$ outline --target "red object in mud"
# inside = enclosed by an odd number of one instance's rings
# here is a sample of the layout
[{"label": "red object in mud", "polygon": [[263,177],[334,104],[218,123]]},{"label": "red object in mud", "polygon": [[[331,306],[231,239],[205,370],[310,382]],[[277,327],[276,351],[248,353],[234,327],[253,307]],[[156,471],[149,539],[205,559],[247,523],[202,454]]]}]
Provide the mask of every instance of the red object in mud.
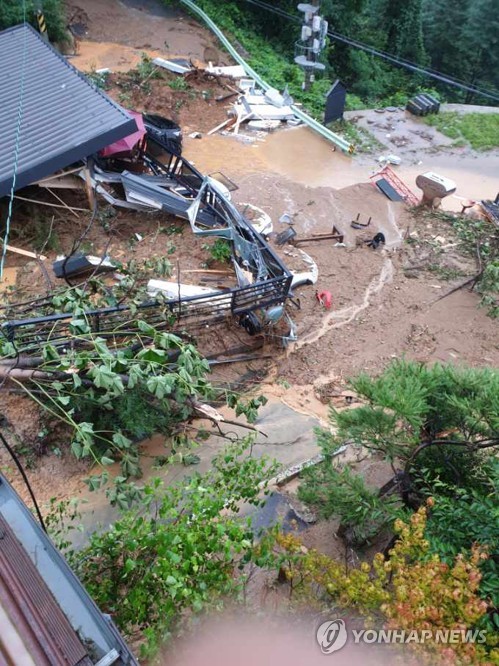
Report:
[{"label": "red object in mud", "polygon": [[332,296],[330,292],[328,291],[316,291],[316,297],[319,303],[327,309],[330,309],[332,305]]}]

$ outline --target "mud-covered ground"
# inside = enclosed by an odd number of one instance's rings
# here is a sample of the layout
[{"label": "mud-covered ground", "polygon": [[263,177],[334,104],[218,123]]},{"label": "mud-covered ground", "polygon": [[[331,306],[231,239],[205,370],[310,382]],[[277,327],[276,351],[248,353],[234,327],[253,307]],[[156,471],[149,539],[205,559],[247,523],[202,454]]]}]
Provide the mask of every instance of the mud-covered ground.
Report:
[{"label": "mud-covered ground", "polygon": [[[216,378],[230,383],[249,373],[273,402],[289,406],[286,416],[290,425],[309,415],[326,424],[328,400],[340,401],[348,377],[361,370],[378,372],[392,359],[403,355],[425,362],[439,361],[498,367],[499,359],[497,325],[479,305],[479,296],[463,289],[441,300],[436,300],[476,271],[473,255],[458,245],[449,223],[410,212],[401,204],[391,203],[368,181],[376,162],[357,161],[333,151],[330,144],[305,129],[281,130],[268,136],[243,130],[241,137],[205,135],[227,117],[228,101],[217,102],[215,98],[228,91],[221,82],[200,78],[188,80],[186,89],[178,89],[174,75],[166,74],[143,81],[118,73],[109,78],[109,94],[125,106],[162,114],[180,122],[186,136],[194,131],[202,132],[202,139],[185,138],[185,154],[202,172],[222,171],[239,185],[233,201],[258,205],[271,215],[276,233],[287,227],[278,220],[284,212],[292,216],[298,236],[329,232],[334,224],[345,236],[344,246],[328,241],[300,246],[319,266],[318,284],[296,288],[295,301],[287,310],[297,325],[299,341],[284,351],[267,341],[261,352],[263,360],[218,368]],[[97,54],[106,49],[95,40],[104,40],[110,50],[100,64],[107,67],[109,54],[121,58],[113,43],[137,51],[152,49],[203,59],[205,49],[214,46],[212,36],[192,20],[175,14],[157,18],[155,2],[150,11],[114,1],[104,4],[89,0],[73,22],[82,24],[82,37]],[[187,224],[161,215],[119,211],[109,216],[106,212],[85,239],[85,251],[99,255],[107,246],[109,255],[121,261],[166,254],[188,282],[188,271],[203,268],[210,254],[191,234]],[[12,439],[30,467],[30,477],[39,500],[74,496],[88,470],[70,457],[64,432],[59,437],[52,421],[40,417],[33,403],[18,396],[2,397],[3,431]],[[46,248],[49,281],[56,282],[50,272],[51,261],[58,253],[69,252],[73,241],[85,227],[86,214],[73,215],[59,209],[50,210],[17,202],[13,222],[13,243],[30,250],[46,233],[52,218],[56,241]],[[8,255],[7,275],[25,297],[48,288],[47,277],[38,265],[16,255]],[[197,332],[201,348],[207,353],[256,342],[234,324],[221,330]],[[472,196],[464,189],[472,181],[474,198],[488,196],[489,181],[483,181],[479,157],[473,172],[473,160],[462,167],[459,185],[465,196]],[[292,269],[306,270],[294,247],[277,248],[271,236],[270,241]],[[373,250],[363,242],[381,231],[386,237],[386,246]],[[332,293],[332,309],[326,310],[315,298],[316,289]],[[0,462],[25,498],[26,494],[3,453]],[[372,218],[366,230],[353,230],[349,224],[359,215],[362,223]],[[69,203],[85,207],[85,196],[62,194]],[[205,275],[206,286],[227,284],[221,279],[211,283]],[[315,447],[309,442],[303,452],[312,455]],[[319,533],[310,543],[321,543]],[[169,48],[161,47],[170,35]],[[144,21],[135,20],[139,11]]]}]

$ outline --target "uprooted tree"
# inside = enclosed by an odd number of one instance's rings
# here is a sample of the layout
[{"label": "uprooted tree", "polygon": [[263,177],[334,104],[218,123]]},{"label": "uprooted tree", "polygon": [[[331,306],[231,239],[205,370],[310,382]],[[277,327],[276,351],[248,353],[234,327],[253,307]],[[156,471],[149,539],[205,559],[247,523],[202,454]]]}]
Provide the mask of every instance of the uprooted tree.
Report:
[{"label": "uprooted tree", "polygon": [[[90,488],[95,489],[106,483],[109,477],[106,467],[119,460],[121,468],[111,499],[126,504],[130,498],[124,489],[133,487],[125,482],[131,477],[140,476],[140,441],[159,431],[170,437],[174,459],[178,462],[192,458],[192,447],[206,439],[208,432],[197,425],[195,419],[209,420],[221,435],[224,420],[214,405],[227,404],[251,423],[255,420],[258,407],[266,401],[263,397],[245,399],[227,388],[214,386],[209,380],[210,366],[187,334],[171,333],[175,320],[166,304],[159,298],[154,310],[154,325],[143,320],[140,305],[144,299],[144,267],[129,266],[123,270],[125,277],[113,290],[95,278],[83,285],[62,290],[46,299],[37,299],[27,306],[43,314],[43,308],[69,313],[63,329],[43,331],[27,351],[19,350],[16,339],[3,338],[0,343],[0,378],[3,390],[25,393],[52,418],[66,425],[71,434],[71,450],[78,459],[87,459],[101,470],[87,479]],[[97,306],[117,306],[126,299],[127,309],[116,328],[95,334],[88,311]],[[165,258],[160,266],[154,263],[154,268],[167,275],[171,265]]]}]

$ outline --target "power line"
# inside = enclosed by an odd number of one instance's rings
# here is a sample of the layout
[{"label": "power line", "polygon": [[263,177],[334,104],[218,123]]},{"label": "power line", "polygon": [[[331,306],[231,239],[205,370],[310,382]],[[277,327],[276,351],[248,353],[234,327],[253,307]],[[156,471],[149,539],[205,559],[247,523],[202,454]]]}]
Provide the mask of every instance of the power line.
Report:
[{"label": "power line", "polygon": [[[431,68],[425,68],[418,64],[375,48],[356,40],[347,37],[335,31],[328,31],[328,36],[338,41],[346,44],[352,47],[360,49],[390,62],[395,65],[409,69],[415,72],[434,79],[446,84],[499,102],[499,93],[495,91],[484,90],[468,84],[457,78],[449,76]],[[244,0],[248,3],[266,10],[287,19],[298,23],[302,22],[300,18],[284,10],[271,6],[260,0]]]},{"label": "power line", "polygon": [[21,76],[18,113],[16,130],[14,156],[13,173],[5,232],[3,243],[2,253],[0,261],[0,279],[2,279],[10,231],[10,226],[12,215],[13,204],[15,188],[16,183],[19,158],[20,140],[20,135],[23,113],[23,107],[24,89],[26,66],[27,44],[27,37],[28,31],[26,23],[26,2],[23,0],[23,23],[25,27],[24,33],[23,52],[21,68]]},{"label": "power line", "polygon": [[[393,59],[396,64],[403,66],[417,67],[426,73],[430,73],[447,78],[451,81],[468,85],[466,81],[455,76],[447,75],[430,67],[423,67],[419,64],[373,47],[353,39],[347,37],[337,32],[329,31],[328,36],[333,37],[350,45],[360,48],[370,50],[380,57]],[[294,22],[301,23],[301,18],[286,11],[270,5],[260,0],[244,0],[249,3],[275,13]],[[473,91],[489,93],[493,95],[499,95],[496,90],[492,91],[480,89],[476,86],[473,86]]]},{"label": "power line", "polygon": [[38,519],[44,531],[47,532],[45,524],[34,493],[28,479],[25,471],[20,461],[15,452],[12,448],[8,443],[2,433],[0,433],[0,440],[4,445],[10,455],[14,461],[15,464],[18,469],[27,488],[34,506]]}]

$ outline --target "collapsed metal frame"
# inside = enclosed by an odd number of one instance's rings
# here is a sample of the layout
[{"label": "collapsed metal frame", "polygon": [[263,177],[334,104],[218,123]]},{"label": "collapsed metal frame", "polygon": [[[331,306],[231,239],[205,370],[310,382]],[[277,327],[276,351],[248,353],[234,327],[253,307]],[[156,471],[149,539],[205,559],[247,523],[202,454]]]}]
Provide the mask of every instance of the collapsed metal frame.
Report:
[{"label": "collapsed metal frame", "polygon": [[[81,337],[98,335],[110,338],[123,339],[138,332],[135,321],[140,319],[152,325],[165,326],[174,332],[186,327],[220,321],[229,316],[236,316],[243,325],[248,314],[285,302],[291,289],[292,274],[263,238],[227,198],[209,186],[202,189],[206,182],[202,174],[182,156],[170,154],[168,163],[164,164],[149,155],[145,156],[152,171],[172,178],[189,191],[192,204],[200,193],[205,212],[209,214],[213,225],[220,225],[194,232],[203,235],[213,235],[227,238],[233,245],[233,263],[240,285],[235,288],[210,294],[169,300],[155,299],[143,303],[133,309],[127,305],[89,310],[82,315],[90,332],[82,333]],[[29,353],[39,349],[40,345],[48,342],[61,347],[68,341],[70,334],[75,332],[72,313],[57,313],[39,317],[15,319],[4,322],[1,327],[1,332],[8,341],[13,343],[19,352]],[[253,283],[244,275],[245,271],[253,276]],[[15,312],[15,303],[8,311]],[[184,218],[189,219],[187,215],[180,214]]]}]

